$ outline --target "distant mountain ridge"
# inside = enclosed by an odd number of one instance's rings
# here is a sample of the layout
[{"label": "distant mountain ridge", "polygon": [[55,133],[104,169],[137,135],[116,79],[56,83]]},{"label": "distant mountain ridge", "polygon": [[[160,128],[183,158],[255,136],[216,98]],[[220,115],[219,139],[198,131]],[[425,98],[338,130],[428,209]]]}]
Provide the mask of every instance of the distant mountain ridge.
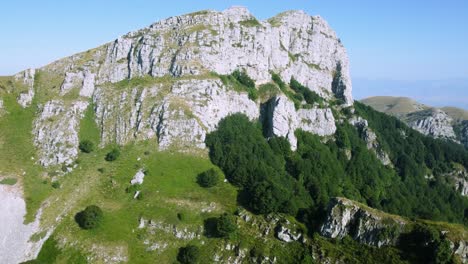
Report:
[{"label": "distant mountain ridge", "polygon": [[462,144],[468,149],[468,111],[457,107],[445,107],[439,108],[426,105],[407,97],[377,96],[361,100],[361,102],[373,108],[378,111],[386,113],[397,117],[409,125],[423,134],[438,138],[448,139]]}]

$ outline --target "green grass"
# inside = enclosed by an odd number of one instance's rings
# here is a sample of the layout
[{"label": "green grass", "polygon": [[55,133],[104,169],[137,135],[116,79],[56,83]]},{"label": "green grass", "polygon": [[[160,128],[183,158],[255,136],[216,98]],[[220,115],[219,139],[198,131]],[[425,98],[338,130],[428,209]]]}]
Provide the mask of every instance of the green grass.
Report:
[{"label": "green grass", "polygon": [[30,222],[34,219],[35,213],[42,203],[52,190],[52,187],[48,184],[44,184],[40,174],[45,170],[40,166],[35,164],[36,154],[31,133],[34,115],[35,105],[24,109],[16,102],[16,96],[13,94],[7,94],[3,96],[4,106],[8,114],[3,115],[0,119],[0,167],[3,173],[22,181],[23,183],[27,209],[26,222]]},{"label": "green grass", "polygon": [[14,185],[16,184],[18,180],[15,178],[7,178],[0,180],[0,184],[9,185]]},{"label": "green grass", "polygon": [[252,18],[247,20],[241,21],[240,20],[239,24],[246,27],[256,27],[261,26],[260,22],[256,19],[254,18]]},{"label": "green grass", "polygon": [[[77,199],[70,212],[55,232],[58,237],[64,236],[70,241],[79,241],[77,248],[82,254],[87,255],[92,244],[111,246],[124,246],[128,251],[130,263],[150,263],[156,259],[164,263],[174,262],[178,247],[185,245],[186,241],[176,239],[171,235],[160,233],[154,239],[167,242],[171,245],[161,255],[157,251],[147,252],[142,240],[150,236],[145,232],[137,229],[139,217],[176,225],[180,228],[186,227],[190,230],[195,230],[202,225],[205,218],[218,215],[225,211],[232,212],[236,209],[237,190],[229,184],[221,182],[216,186],[208,189],[200,187],[196,182],[197,175],[202,172],[214,167],[208,159],[201,157],[157,151],[156,143],[147,141],[121,147],[121,156],[115,161],[111,163],[104,161],[104,155],[112,146],[101,149],[89,154],[81,153],[79,157],[79,168],[64,177],[62,188],[56,191],[55,195],[62,198],[64,203]],[[91,204],[96,204],[104,210],[104,217],[100,226],[94,230],[81,230],[73,219],[74,214]],[[141,200],[133,199],[133,193],[128,193],[124,190],[130,186],[130,180],[141,167],[147,171],[144,182],[140,188],[145,197]],[[215,202],[216,208],[212,213],[202,213],[201,209],[209,206],[211,202]],[[51,209],[44,212],[47,218],[51,219],[63,205],[58,205],[55,212]],[[182,222],[177,216],[180,212],[185,216]],[[106,170],[103,174],[97,171],[102,167]],[[83,193],[84,188],[89,191]],[[79,196],[73,195],[75,191]]]},{"label": "green grass", "polygon": [[95,146],[98,146],[100,142],[100,131],[95,121],[95,116],[94,107],[92,103],[91,102],[85,112],[84,118],[81,119],[80,124],[79,137],[80,141],[85,140],[89,140],[94,143]]}]

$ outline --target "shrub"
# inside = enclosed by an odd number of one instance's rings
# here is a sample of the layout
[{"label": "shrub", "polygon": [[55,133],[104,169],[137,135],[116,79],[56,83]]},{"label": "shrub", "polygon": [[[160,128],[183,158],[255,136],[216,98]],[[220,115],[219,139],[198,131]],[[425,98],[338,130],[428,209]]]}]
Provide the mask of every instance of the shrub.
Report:
[{"label": "shrub", "polygon": [[243,71],[235,70],[232,74],[233,77],[240,83],[245,86],[249,88],[255,88],[255,83],[248,75],[245,71]]},{"label": "shrub", "polygon": [[120,156],[120,152],[119,149],[115,148],[110,151],[110,152],[106,154],[105,160],[108,161],[114,161]]},{"label": "shrub", "polygon": [[198,247],[193,245],[188,245],[188,246],[180,248],[177,256],[177,260],[183,264],[187,264],[198,263],[199,261],[200,255],[200,251]]},{"label": "shrub", "polygon": [[97,227],[101,221],[103,216],[103,212],[102,211],[98,206],[94,205],[91,205],[87,207],[82,211],[76,214],[75,219],[75,220],[79,225],[82,229],[93,229]]},{"label": "shrub", "polygon": [[79,144],[79,148],[82,152],[87,153],[89,153],[93,151],[94,149],[94,143],[92,141],[88,140],[81,140]]},{"label": "shrub", "polygon": [[216,222],[216,232],[219,237],[227,237],[231,234],[237,230],[236,218],[233,215],[225,213],[218,218]]},{"label": "shrub", "polygon": [[57,181],[53,182],[52,183],[52,187],[56,189],[58,189],[60,187],[60,183]]},{"label": "shrub", "polygon": [[185,221],[186,217],[184,213],[179,213],[181,212],[177,213],[177,217],[179,220],[180,221]]},{"label": "shrub", "polygon": [[219,172],[216,170],[212,168],[198,175],[197,179],[197,183],[201,186],[207,188],[212,187],[218,184],[219,180]]}]

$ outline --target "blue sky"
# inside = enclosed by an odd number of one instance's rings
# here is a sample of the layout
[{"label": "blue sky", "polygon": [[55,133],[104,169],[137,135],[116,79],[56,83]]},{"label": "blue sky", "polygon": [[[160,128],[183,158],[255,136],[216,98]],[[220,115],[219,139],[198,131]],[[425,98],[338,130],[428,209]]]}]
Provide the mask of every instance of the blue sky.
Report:
[{"label": "blue sky", "polygon": [[[365,90],[364,96],[381,94],[385,89],[378,87],[382,80],[405,81],[411,83],[415,81],[448,80],[445,90],[451,92],[449,85],[453,80],[468,79],[468,1],[460,0],[437,1],[433,0],[407,0],[379,1],[361,0],[349,1],[343,0],[239,1],[217,0],[189,1],[185,0],[160,1],[126,0],[89,0],[71,1],[45,0],[41,1],[27,0],[25,1],[5,1],[2,5],[2,14],[0,18],[0,31],[3,37],[0,43],[0,75],[9,75],[28,67],[38,67],[59,58],[106,43],[127,32],[144,27],[156,21],[167,17],[204,9],[222,10],[233,5],[246,5],[257,18],[265,19],[285,10],[294,9],[301,9],[312,15],[320,14],[334,28],[348,50],[351,62],[351,73],[357,84],[366,83],[369,87],[362,88],[354,86],[358,96]],[[468,108],[468,86],[463,93]],[[452,96],[458,97],[459,88]]]}]

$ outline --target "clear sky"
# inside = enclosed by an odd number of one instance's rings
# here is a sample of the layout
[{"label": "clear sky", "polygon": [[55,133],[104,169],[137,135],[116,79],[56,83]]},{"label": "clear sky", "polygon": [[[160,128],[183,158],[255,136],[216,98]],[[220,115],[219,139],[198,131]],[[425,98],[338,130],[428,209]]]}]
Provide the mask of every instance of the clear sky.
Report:
[{"label": "clear sky", "polygon": [[312,15],[322,15],[335,30],[348,50],[351,62],[351,72],[354,79],[404,80],[408,81],[421,80],[468,79],[468,0],[395,0],[391,1],[363,0],[289,0],[252,1],[206,0],[199,1],[179,0],[162,1],[156,0],[41,0],[24,0],[22,1],[3,1],[0,19],[0,31],[3,37],[0,42],[0,75],[9,75],[29,67],[38,67],[59,58],[92,48],[110,41],[130,31],[138,29],[164,18],[204,9],[222,10],[233,5],[242,5],[248,7],[252,13],[262,20],[286,10],[293,9],[301,9]]}]

